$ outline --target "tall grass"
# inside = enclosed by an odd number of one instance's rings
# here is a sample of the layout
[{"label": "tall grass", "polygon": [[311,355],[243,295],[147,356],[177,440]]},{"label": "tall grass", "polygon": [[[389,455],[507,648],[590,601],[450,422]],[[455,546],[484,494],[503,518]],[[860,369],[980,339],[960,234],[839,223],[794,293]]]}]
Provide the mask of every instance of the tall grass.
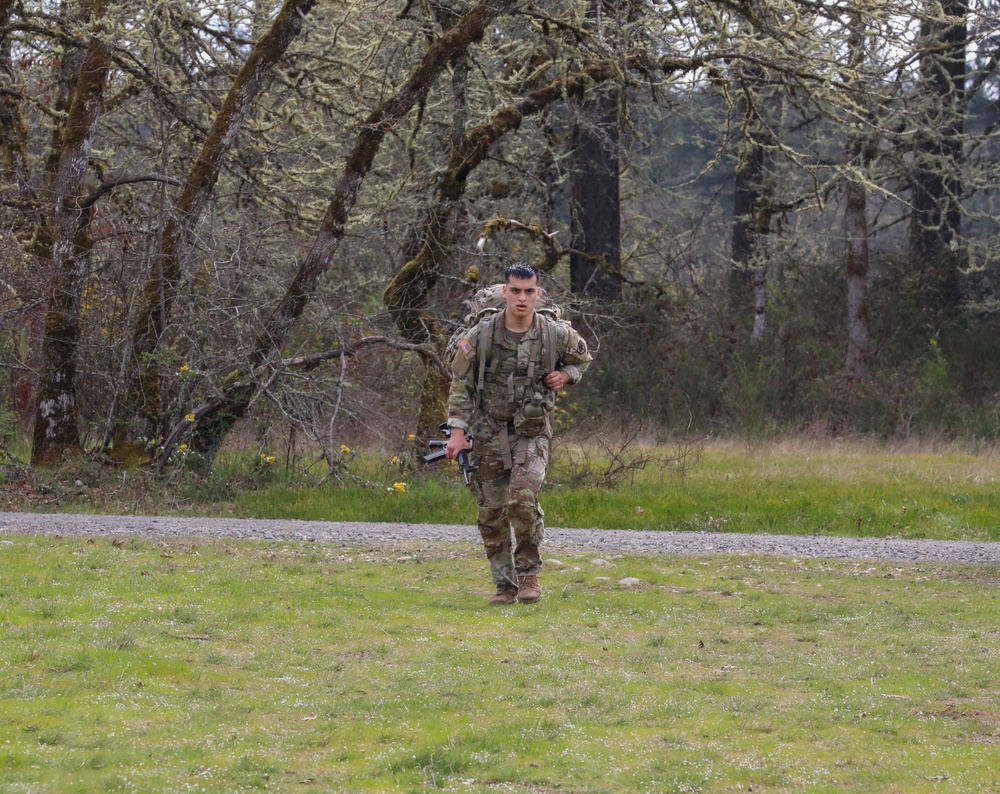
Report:
[{"label": "tall grass", "polygon": [[[648,467],[617,488],[570,488],[559,484],[566,471],[555,465],[541,496],[548,523],[557,526],[621,529],[756,532],[916,538],[1000,540],[1000,487],[1000,462],[992,450],[977,454],[956,448],[884,447],[854,443],[837,444],[799,441],[756,445],[752,454],[743,445],[715,442],[705,447],[698,462],[680,476],[674,471]],[[414,473],[406,477],[406,494],[384,487],[289,487],[283,484],[241,494],[234,504],[239,515],[301,519],[469,523],[475,520],[475,504],[454,469],[446,469],[441,473]],[[593,466],[603,465],[595,455]]]},{"label": "tall grass", "polygon": [[[572,527],[980,540],[1000,540],[1000,458],[993,447],[970,448],[952,444],[877,445],[872,443],[789,440],[747,444],[713,441],[695,449],[668,445],[617,447],[607,444],[561,444],[540,497],[550,526]],[[354,454],[333,479],[279,467],[263,473],[240,459],[224,459],[212,474],[174,469],[162,477],[142,471],[121,472],[82,460],[54,473],[5,468],[0,488],[0,508],[10,510],[206,514],[315,520],[469,524],[475,521],[475,503],[453,464],[417,470],[398,457],[372,451]],[[614,488],[593,484],[614,479]]]}]

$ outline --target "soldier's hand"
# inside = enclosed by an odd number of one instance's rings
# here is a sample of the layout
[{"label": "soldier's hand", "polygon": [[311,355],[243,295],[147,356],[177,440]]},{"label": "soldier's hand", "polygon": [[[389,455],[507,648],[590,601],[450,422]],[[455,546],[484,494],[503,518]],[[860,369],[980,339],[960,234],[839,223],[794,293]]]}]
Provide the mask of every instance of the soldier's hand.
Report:
[{"label": "soldier's hand", "polygon": [[454,461],[461,450],[470,448],[470,444],[466,438],[465,431],[460,428],[452,428],[448,441],[445,447],[446,458]]},{"label": "soldier's hand", "polygon": [[544,380],[545,385],[550,389],[554,391],[559,391],[571,381],[570,377],[567,373],[557,370],[548,374]]}]

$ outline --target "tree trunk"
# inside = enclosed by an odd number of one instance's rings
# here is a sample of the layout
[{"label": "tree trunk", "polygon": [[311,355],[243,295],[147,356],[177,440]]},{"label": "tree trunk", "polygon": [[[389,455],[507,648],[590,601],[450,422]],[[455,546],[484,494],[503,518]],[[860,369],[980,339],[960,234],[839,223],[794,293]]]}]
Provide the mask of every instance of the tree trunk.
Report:
[{"label": "tree trunk", "polygon": [[737,110],[741,123],[740,155],[736,171],[731,236],[731,257],[729,303],[737,328],[745,327],[749,311],[752,306],[751,341],[762,341],[765,330],[767,306],[767,260],[761,242],[770,232],[773,203],[773,189],[768,176],[768,150],[775,144],[764,117],[764,105],[768,100],[767,77],[762,67],[751,62],[740,66],[736,79],[740,89]]},{"label": "tree trunk", "polygon": [[[55,119],[49,134],[49,149],[45,161],[43,181],[34,198],[33,218],[25,219],[24,226],[31,228],[31,237],[25,249],[40,261],[51,262],[52,256],[54,215],[49,197],[54,195],[53,188],[64,145],[64,137],[70,109],[83,63],[87,56],[87,47],[82,46],[63,45],[57,56],[55,68],[57,72],[52,102]],[[57,23],[65,28],[82,27],[90,22],[93,8],[85,6],[76,9],[68,1],[60,4]],[[29,182],[28,189],[33,189]]]},{"label": "tree trunk", "polygon": [[765,152],[762,146],[755,144],[747,144],[747,149],[740,160],[736,171],[735,180],[731,238],[731,257],[729,303],[734,314],[745,314],[752,299],[753,272],[758,241],[756,211],[761,199],[761,186],[764,172]]},{"label": "tree trunk", "polygon": [[911,203],[913,207],[909,228],[912,261],[921,271],[923,305],[932,324],[937,326],[943,318],[954,313],[961,301],[960,271],[966,264],[965,257],[955,247],[961,233],[962,141],[964,130],[966,35],[967,0],[945,0],[940,4],[944,15],[924,21],[921,30],[923,44],[920,59],[921,87],[927,112],[917,123]]},{"label": "tree trunk", "polygon": [[849,376],[858,381],[866,377],[870,357],[869,318],[867,295],[867,281],[869,264],[868,226],[866,217],[867,205],[867,191],[863,183],[851,178],[846,187],[845,226],[848,246],[847,257],[847,318],[848,344],[845,368]]},{"label": "tree trunk", "polygon": [[753,321],[751,331],[751,341],[756,344],[763,341],[766,323],[768,300],[768,268],[766,259],[760,258],[756,261],[752,271]]},{"label": "tree trunk", "polygon": [[151,355],[163,341],[184,272],[184,260],[188,253],[200,219],[210,198],[226,158],[241,127],[263,90],[269,74],[301,32],[305,18],[317,0],[286,0],[268,31],[257,43],[239,71],[215,120],[214,126],[189,174],[172,214],[164,230],[160,255],[153,263],[143,291],[142,304],[133,329],[128,391],[125,406],[119,406],[115,448],[122,447],[127,435],[127,421],[136,414],[144,420],[151,437],[165,428],[155,427],[161,418],[161,371]]},{"label": "tree trunk", "polygon": [[572,154],[570,283],[572,292],[608,303],[621,297],[621,284],[618,278],[621,272],[619,168],[620,103],[618,90],[598,89],[588,95],[581,104],[581,118],[575,126]]},{"label": "tree trunk", "polygon": [[[33,465],[51,465],[67,454],[80,451],[79,417],[76,396],[76,362],[79,333],[81,292],[90,249],[88,232],[89,212],[81,207],[89,158],[111,62],[108,47],[97,38],[91,40],[77,79],[64,130],[59,159],[52,187],[54,197],[52,259],[53,275],[49,290],[42,354],[42,369],[38,387],[31,461]],[[103,4],[98,4],[93,14],[98,20],[103,12]]]},{"label": "tree trunk", "polygon": [[14,9],[14,0],[0,0],[0,177],[5,185],[23,188],[27,180],[27,157],[26,148],[27,130],[21,115],[19,93],[14,77],[10,43],[6,35]]},{"label": "tree trunk", "polygon": [[[860,178],[851,176],[847,179],[844,223],[847,240],[847,332],[848,342],[845,367],[848,377],[857,382],[866,377],[870,360],[869,315],[867,296],[869,261],[869,247],[867,213],[867,188]],[[859,69],[865,64],[865,27],[858,13],[853,13],[849,42],[849,70],[844,81],[855,89],[856,104],[859,109],[864,107],[864,93]],[[853,165],[861,172],[865,165],[866,146],[860,131],[849,135],[847,151],[849,164]]]}]

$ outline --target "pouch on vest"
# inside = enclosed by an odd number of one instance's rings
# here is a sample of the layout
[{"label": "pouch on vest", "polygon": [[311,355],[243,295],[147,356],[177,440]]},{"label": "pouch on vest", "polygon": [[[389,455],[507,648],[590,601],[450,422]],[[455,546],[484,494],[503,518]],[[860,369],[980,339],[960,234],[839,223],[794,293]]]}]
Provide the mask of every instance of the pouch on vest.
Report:
[{"label": "pouch on vest", "polygon": [[544,432],[546,425],[546,417],[554,405],[554,401],[547,399],[539,392],[533,392],[530,397],[523,402],[513,417],[513,427],[517,435],[524,437],[532,437],[540,435]]}]

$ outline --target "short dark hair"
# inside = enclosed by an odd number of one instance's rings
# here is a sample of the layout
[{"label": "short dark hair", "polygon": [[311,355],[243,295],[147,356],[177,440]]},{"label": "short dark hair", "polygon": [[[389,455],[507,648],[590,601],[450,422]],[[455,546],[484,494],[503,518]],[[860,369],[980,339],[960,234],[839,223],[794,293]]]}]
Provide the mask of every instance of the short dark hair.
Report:
[{"label": "short dark hair", "polygon": [[512,278],[525,280],[535,278],[540,282],[541,278],[540,272],[533,266],[526,262],[514,262],[507,267],[505,274],[505,283],[509,283]]}]

